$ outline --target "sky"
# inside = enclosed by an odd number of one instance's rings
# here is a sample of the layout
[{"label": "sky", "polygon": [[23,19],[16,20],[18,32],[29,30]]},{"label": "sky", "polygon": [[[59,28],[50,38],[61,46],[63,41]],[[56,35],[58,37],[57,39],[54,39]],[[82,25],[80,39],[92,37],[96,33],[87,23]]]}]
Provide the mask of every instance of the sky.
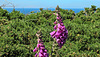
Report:
[{"label": "sky", "polygon": [[[55,8],[58,4],[60,8],[80,8],[91,7],[91,5],[94,5],[98,7],[96,8],[100,7],[100,0],[6,0],[8,1],[14,4],[16,8]],[[0,5],[5,4],[7,4],[7,2],[5,2],[5,0],[0,0]],[[10,6],[10,5],[11,4],[7,5]]]}]

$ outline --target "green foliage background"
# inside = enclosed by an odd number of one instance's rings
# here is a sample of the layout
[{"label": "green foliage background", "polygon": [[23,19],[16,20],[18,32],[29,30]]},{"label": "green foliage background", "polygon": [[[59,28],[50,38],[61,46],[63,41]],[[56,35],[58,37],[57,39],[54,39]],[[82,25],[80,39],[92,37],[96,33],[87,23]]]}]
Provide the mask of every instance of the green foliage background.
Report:
[{"label": "green foliage background", "polygon": [[[36,35],[35,35],[37,31],[41,28],[42,30],[42,34],[43,38],[42,38],[46,49],[47,49],[49,54],[50,54],[53,40],[50,35],[50,31],[51,33],[54,29],[53,28],[54,24],[52,23],[56,20],[56,16],[52,14],[56,11],[47,10],[43,10],[41,7],[41,12],[35,13],[34,12],[28,15],[24,15],[23,13],[20,13],[20,11],[17,11],[13,10],[10,14],[7,10],[3,10],[1,7],[0,9],[0,57],[30,57],[34,57],[35,53],[34,54],[33,49],[36,47],[37,43],[36,39],[37,39]],[[85,10],[75,14],[74,11],[70,10],[65,10],[60,8],[60,13],[63,18],[63,21],[65,26],[68,30],[68,39],[67,39],[65,44],[64,45],[59,51],[59,57],[91,57],[100,57],[100,8],[96,8],[96,6],[92,5],[91,8],[85,8]]]}]

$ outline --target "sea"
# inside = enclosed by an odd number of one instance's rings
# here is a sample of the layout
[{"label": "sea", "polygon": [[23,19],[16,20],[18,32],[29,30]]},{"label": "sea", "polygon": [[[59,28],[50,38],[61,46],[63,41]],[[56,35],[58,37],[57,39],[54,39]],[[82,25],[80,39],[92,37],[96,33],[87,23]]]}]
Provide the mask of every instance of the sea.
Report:
[{"label": "sea", "polygon": [[[30,12],[34,11],[34,13],[40,12],[40,8],[15,8],[16,11],[19,11],[24,14],[30,14]],[[61,8],[63,9],[67,10],[65,9],[69,10],[73,10],[76,14],[77,13],[81,11],[85,9],[79,8]],[[11,13],[13,10],[13,8],[2,8],[4,9]],[[48,10],[46,9],[53,11],[56,9],[54,8],[43,8],[43,10]]]}]

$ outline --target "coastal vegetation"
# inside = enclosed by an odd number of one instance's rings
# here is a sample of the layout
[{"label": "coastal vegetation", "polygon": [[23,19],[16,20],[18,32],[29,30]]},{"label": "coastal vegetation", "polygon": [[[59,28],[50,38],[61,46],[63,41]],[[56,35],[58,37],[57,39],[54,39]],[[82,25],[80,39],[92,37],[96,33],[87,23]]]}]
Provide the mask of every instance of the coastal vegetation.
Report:
[{"label": "coastal vegetation", "polygon": [[[41,28],[42,35],[42,39],[44,43],[45,47],[45,48],[50,55],[53,39],[50,34],[50,32],[54,31],[53,27],[55,26],[54,21],[56,20],[56,16],[52,14],[56,12],[55,11],[47,10],[43,10],[43,8],[40,8],[41,11],[36,13],[32,12],[31,13],[26,15],[22,13],[19,12],[21,11],[17,11],[13,10],[10,14],[8,11],[1,8],[0,9],[0,57],[30,57],[34,57],[35,53],[34,51],[33,53],[33,49],[36,47],[37,43],[36,38],[37,40],[36,34],[40,29]],[[72,10],[68,10],[62,9],[60,7],[60,13],[62,17],[63,22],[65,26],[68,31],[68,38],[67,38],[65,43],[59,51],[59,53],[58,51],[59,57],[92,57],[100,57],[100,8],[96,8],[96,6],[92,5],[91,4],[91,8],[84,8],[84,12],[83,10],[78,13],[76,13]]]}]

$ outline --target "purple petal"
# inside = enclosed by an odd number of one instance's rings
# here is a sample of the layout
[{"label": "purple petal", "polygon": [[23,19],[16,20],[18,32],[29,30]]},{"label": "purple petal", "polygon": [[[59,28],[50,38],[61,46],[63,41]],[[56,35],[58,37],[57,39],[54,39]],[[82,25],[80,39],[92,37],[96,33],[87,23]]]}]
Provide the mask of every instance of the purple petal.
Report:
[{"label": "purple petal", "polygon": [[62,25],[63,27],[63,23],[59,23]]},{"label": "purple petal", "polygon": [[57,19],[60,19],[58,16]]},{"label": "purple petal", "polygon": [[62,41],[59,39],[56,40],[58,44],[59,43]]},{"label": "purple petal", "polygon": [[47,53],[42,53],[45,55],[43,56],[47,55]]},{"label": "purple petal", "polygon": [[63,38],[59,38],[63,41],[66,39]]},{"label": "purple petal", "polygon": [[47,52],[46,48],[44,51]]},{"label": "purple petal", "polygon": [[62,36],[59,37],[62,38]]},{"label": "purple petal", "polygon": [[57,31],[55,35],[57,36],[61,36],[59,35],[62,34]]},{"label": "purple petal", "polygon": [[52,36],[57,32],[54,31],[49,34]]},{"label": "purple petal", "polygon": [[38,43],[40,43],[40,41],[42,40],[38,39]]},{"label": "purple petal", "polygon": [[68,30],[66,30],[66,33],[68,33]]},{"label": "purple petal", "polygon": [[35,52],[39,49],[36,48],[32,51]]},{"label": "purple petal", "polygon": [[54,27],[55,31],[57,29],[57,25],[55,25]]},{"label": "purple petal", "polygon": [[57,24],[56,20],[54,23],[55,24]]},{"label": "purple petal", "polygon": [[64,44],[64,42],[61,42],[61,44]]},{"label": "purple petal", "polygon": [[40,53],[39,52],[39,57],[42,57],[44,55]]},{"label": "purple petal", "polygon": [[38,54],[36,52],[35,57],[37,57]]},{"label": "purple petal", "polygon": [[37,44],[37,48],[41,47],[40,46],[40,44]]},{"label": "purple petal", "polygon": [[60,28],[56,28],[58,29],[56,30],[60,32],[61,31]]},{"label": "purple petal", "polygon": [[58,22],[58,28],[61,28],[61,26]]},{"label": "purple petal", "polygon": [[59,22],[62,23],[62,20],[60,18]]},{"label": "purple petal", "polygon": [[51,37],[55,38],[55,34],[54,36]]},{"label": "purple petal", "polygon": [[63,31],[65,31],[65,26],[62,26],[61,29]]},{"label": "purple petal", "polygon": [[43,53],[43,50],[40,50],[40,53]]},{"label": "purple petal", "polygon": [[45,49],[45,47],[40,47],[40,49]]}]

